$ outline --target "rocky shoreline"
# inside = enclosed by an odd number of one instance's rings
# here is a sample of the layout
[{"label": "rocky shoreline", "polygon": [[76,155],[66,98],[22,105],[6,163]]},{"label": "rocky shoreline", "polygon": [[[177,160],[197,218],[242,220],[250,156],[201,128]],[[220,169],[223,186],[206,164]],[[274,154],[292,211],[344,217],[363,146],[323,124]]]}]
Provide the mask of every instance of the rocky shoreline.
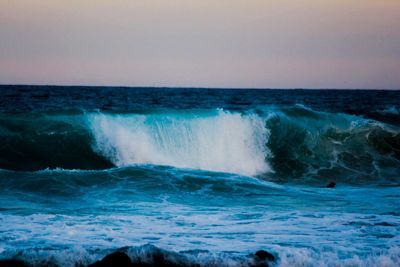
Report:
[{"label": "rocky shoreline", "polygon": [[[127,248],[121,248],[107,255],[101,259],[89,264],[84,264],[80,262],[76,262],[75,267],[191,267],[214,266],[219,266],[218,262],[213,263],[204,263],[192,262],[187,258],[176,253],[167,253],[163,250],[159,249],[148,251],[140,257],[130,257],[127,252]],[[253,267],[268,267],[276,261],[276,257],[267,251],[263,250],[259,250],[253,254],[250,254],[245,257],[242,262],[237,262],[239,266],[246,267],[244,266]],[[0,260],[0,267],[62,267],[62,265],[57,264],[48,260],[44,260],[40,262],[32,263],[16,258],[14,259],[6,259]]]}]

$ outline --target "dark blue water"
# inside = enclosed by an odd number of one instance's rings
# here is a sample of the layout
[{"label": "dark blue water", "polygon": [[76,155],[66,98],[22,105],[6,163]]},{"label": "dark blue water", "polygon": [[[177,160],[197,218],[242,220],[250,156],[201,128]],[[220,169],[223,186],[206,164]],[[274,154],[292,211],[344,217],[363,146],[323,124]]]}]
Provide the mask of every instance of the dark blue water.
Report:
[{"label": "dark blue water", "polygon": [[[160,250],[178,263],[206,266],[246,266],[252,263],[247,255],[259,249],[265,249],[277,255],[275,266],[399,266],[400,257],[400,91],[326,90],[259,90],[81,87],[0,86],[0,258],[18,258],[37,265],[46,262],[63,266],[92,263],[113,250],[124,247],[130,257],[146,260],[146,252]],[[337,184],[336,188],[325,188],[331,180]]]}]

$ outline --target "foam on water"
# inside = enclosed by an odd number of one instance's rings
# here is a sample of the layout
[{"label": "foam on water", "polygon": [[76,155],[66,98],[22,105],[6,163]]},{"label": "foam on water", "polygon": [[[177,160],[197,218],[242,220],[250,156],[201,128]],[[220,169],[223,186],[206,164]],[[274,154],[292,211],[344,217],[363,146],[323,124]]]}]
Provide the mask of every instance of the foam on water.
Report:
[{"label": "foam on water", "polygon": [[399,264],[400,230],[399,215],[397,211],[400,199],[398,187],[359,187],[340,185],[334,189],[294,185],[279,185],[254,178],[230,174],[156,166],[131,166],[99,171],[48,170],[28,173],[9,171],[2,171],[0,205],[3,209],[0,218],[0,258],[19,258],[38,265],[43,261],[52,261],[61,266],[75,266],[77,262],[85,265],[98,260],[114,250],[128,246],[127,252],[130,257],[147,259],[146,255],[158,249],[178,261],[203,266],[251,266],[251,259],[247,255],[263,248],[277,256],[276,266],[395,266]]},{"label": "foam on water", "polygon": [[200,116],[193,114],[155,115],[124,115],[90,114],[90,123],[95,141],[93,145],[95,150],[108,158],[117,166],[123,166],[133,164],[151,164],[168,165],[178,167],[238,173],[246,175],[255,175],[272,171],[266,160],[269,154],[266,144],[268,140],[269,134],[263,119],[254,114],[248,116],[219,110],[213,113]]},{"label": "foam on water", "polygon": [[400,262],[399,235],[400,227],[395,216],[387,215],[378,217],[364,214],[313,212],[264,212],[259,208],[246,212],[242,209],[216,209],[209,211],[178,205],[161,205],[162,212],[154,205],[144,205],[147,214],[102,216],[71,216],[36,214],[28,216],[8,215],[0,216],[1,221],[6,222],[1,225],[3,243],[0,258],[18,258],[35,263],[52,260],[63,266],[74,266],[76,262],[87,264],[99,259],[111,251],[126,246],[133,247],[127,251],[131,258],[146,258],[146,254],[156,248],[146,244],[153,244],[163,249],[164,254],[179,252],[174,258],[186,258],[187,263],[196,263],[202,266],[250,266],[247,256],[259,249],[266,249],[274,253],[278,258],[275,266],[396,266]]},{"label": "foam on water", "polygon": [[[400,266],[400,194],[399,187],[400,139],[399,92],[379,91],[230,90],[94,88],[9,87],[0,85],[0,240],[0,259],[20,259],[37,266],[85,266],[118,249],[127,253],[130,258],[152,264],[152,255],[161,255],[182,266],[254,266],[254,259],[250,255],[260,249],[271,252],[277,260],[269,266]],[[336,188],[324,188],[329,181],[337,182]]]}]

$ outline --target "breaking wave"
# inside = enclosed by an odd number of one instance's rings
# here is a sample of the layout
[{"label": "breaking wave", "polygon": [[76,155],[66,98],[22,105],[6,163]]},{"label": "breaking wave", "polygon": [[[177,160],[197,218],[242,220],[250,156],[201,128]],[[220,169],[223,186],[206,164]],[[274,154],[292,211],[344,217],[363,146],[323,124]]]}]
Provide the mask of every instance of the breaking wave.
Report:
[{"label": "breaking wave", "polygon": [[235,112],[218,109],[206,110],[182,110],[152,111],[140,113],[117,113],[83,112],[72,114],[0,114],[0,134],[3,141],[0,147],[0,168],[6,169],[31,171],[49,168],[78,169],[102,169],[141,164],[164,165],[184,168],[236,173],[244,175],[264,177],[277,180],[297,179],[301,180],[342,179],[355,182],[369,180],[398,181],[398,169],[400,158],[400,131],[396,126],[358,116],[336,113],[318,112],[303,106],[297,106],[276,108],[270,106],[242,112]]}]

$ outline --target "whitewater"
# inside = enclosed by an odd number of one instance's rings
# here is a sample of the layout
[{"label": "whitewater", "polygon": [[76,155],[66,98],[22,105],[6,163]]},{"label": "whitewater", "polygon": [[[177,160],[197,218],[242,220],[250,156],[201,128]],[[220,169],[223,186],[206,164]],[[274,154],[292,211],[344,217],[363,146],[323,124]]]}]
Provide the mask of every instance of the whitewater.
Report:
[{"label": "whitewater", "polygon": [[124,166],[134,164],[144,164],[167,165],[176,167],[228,172],[252,175],[268,172],[270,168],[265,160],[267,154],[266,145],[269,132],[265,127],[263,120],[257,116],[243,116],[237,113],[232,113],[217,110],[208,114],[194,113],[145,115],[90,115],[89,118],[91,131],[93,132],[95,141],[94,149],[112,161],[117,166]]},{"label": "whitewater", "polygon": [[[34,266],[87,266],[115,251],[125,252],[132,261],[156,265],[160,256],[177,266],[255,266],[254,252],[263,249],[273,254],[276,260],[265,263],[271,266],[398,266],[400,262],[400,117],[400,95],[399,91],[275,90],[229,90],[85,87],[0,86],[0,260],[15,259]],[[332,182],[337,185],[334,189],[325,186]]]}]

